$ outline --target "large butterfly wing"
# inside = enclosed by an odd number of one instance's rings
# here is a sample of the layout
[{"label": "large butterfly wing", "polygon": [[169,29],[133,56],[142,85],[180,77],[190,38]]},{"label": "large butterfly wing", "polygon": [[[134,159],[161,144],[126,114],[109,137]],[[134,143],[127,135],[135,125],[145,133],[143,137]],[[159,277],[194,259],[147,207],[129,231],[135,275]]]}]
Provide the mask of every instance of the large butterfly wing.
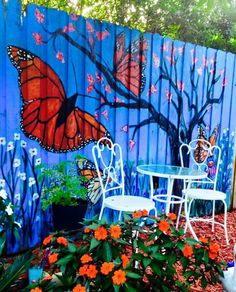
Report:
[{"label": "large butterfly wing", "polygon": [[209,146],[202,140],[207,140],[206,133],[203,127],[203,126],[200,125],[198,128],[198,139],[200,139],[197,144],[196,146],[195,155],[195,159],[197,163],[201,163],[205,160],[208,153],[205,149],[205,148]]},{"label": "large butterfly wing", "polygon": [[[85,180],[84,185],[87,189],[87,197],[89,201],[93,204],[96,204],[102,195],[102,191],[100,183],[94,163],[84,158],[77,159],[78,174],[81,176],[85,177]],[[100,169],[100,173],[103,174],[103,173]]]},{"label": "large butterfly wing", "polygon": [[124,46],[125,42],[125,35],[122,31],[117,37],[116,42],[114,58],[114,75],[115,79],[122,83],[124,86],[137,96],[144,90],[146,80],[144,72],[146,67],[146,59],[145,52],[147,48],[147,41],[142,39],[138,39],[134,42],[133,42],[126,50]]},{"label": "large butterfly wing", "polygon": [[[38,57],[28,51],[12,46],[8,46],[8,52],[11,61],[18,71],[19,78],[19,82],[23,104],[21,112],[21,127],[26,136],[39,142],[42,147],[50,151],[59,152],[65,152],[80,149],[90,142],[98,140],[102,137],[109,135],[104,126],[99,123],[92,115],[75,107],[68,113],[65,112],[66,106],[68,102],[63,85],[58,76],[52,68]],[[77,96],[75,95],[69,99],[75,99],[74,104]],[[58,120],[63,120],[59,124]]]}]

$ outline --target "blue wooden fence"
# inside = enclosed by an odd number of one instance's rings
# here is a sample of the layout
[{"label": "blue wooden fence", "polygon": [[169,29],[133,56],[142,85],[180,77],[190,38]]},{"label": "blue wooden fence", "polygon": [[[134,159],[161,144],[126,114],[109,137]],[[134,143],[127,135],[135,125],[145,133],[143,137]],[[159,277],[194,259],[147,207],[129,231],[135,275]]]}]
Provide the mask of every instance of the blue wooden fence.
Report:
[{"label": "blue wooden fence", "polygon": [[[9,250],[14,251],[34,245],[48,232],[51,223],[41,211],[40,199],[42,186],[38,180],[39,171],[36,166],[42,164],[51,165],[81,153],[91,160],[91,146],[99,137],[110,134],[111,138],[122,145],[126,163],[127,191],[140,195],[149,191],[149,186],[144,177],[136,175],[136,165],[141,163],[179,164],[178,147],[182,143],[198,137],[200,131],[206,139],[214,136],[214,141],[222,147],[223,153],[218,187],[227,193],[227,202],[230,202],[234,153],[234,134],[236,121],[235,76],[235,55],[216,50],[165,38],[157,34],[142,33],[124,27],[68,14],[57,10],[29,5],[25,14],[21,15],[21,3],[15,0],[9,0],[5,5],[0,1],[0,105],[0,153],[1,157],[0,186],[6,188],[15,207],[16,218],[22,225],[22,242],[12,242]],[[75,105],[78,109],[69,106],[67,100],[76,93],[78,94]],[[99,203],[88,210],[87,217],[99,211]],[[165,182],[160,181],[159,190],[165,187]],[[74,132],[82,134],[80,138],[73,136]],[[60,123],[56,123],[54,119],[60,117]]]}]

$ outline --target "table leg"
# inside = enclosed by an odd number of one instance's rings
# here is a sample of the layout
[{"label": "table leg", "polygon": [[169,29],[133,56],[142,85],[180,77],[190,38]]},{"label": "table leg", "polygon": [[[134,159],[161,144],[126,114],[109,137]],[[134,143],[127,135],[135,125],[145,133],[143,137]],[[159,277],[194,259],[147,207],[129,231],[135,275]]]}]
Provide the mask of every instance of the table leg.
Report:
[{"label": "table leg", "polygon": [[170,205],[171,197],[173,189],[173,187],[174,179],[171,177],[168,178],[167,193],[167,200],[165,213],[168,214],[170,211]]},{"label": "table leg", "polygon": [[150,175],[150,199],[152,199],[154,195],[154,187],[153,180],[153,176]]}]

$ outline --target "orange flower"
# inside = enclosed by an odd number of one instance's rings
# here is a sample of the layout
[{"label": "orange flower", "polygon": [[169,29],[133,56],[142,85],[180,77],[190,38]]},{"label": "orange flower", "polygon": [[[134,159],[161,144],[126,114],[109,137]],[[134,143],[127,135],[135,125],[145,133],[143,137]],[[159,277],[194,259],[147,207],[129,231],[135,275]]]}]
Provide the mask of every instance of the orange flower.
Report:
[{"label": "orange flower", "polygon": [[87,276],[91,279],[97,278],[96,277],[96,276],[98,272],[98,270],[97,270],[95,265],[89,265],[88,269],[87,270]]},{"label": "orange flower", "polygon": [[42,292],[42,289],[38,287],[35,288],[30,290],[30,292]]},{"label": "orange flower", "polygon": [[57,253],[53,253],[48,256],[48,260],[49,264],[51,264],[55,263],[58,259],[58,254]]},{"label": "orange flower", "polygon": [[167,232],[169,230],[170,226],[170,224],[165,220],[160,220],[160,222],[158,224],[159,230],[163,232]]},{"label": "orange flower", "polygon": [[209,251],[208,255],[210,259],[214,260],[217,256],[217,253],[216,253]]},{"label": "orange flower", "polygon": [[111,229],[110,231],[111,237],[113,237],[115,239],[119,239],[121,234],[122,234],[122,231],[119,225],[111,225]]},{"label": "orange flower", "polygon": [[80,284],[77,284],[72,290],[72,292],[86,292],[86,288]]},{"label": "orange flower", "polygon": [[215,253],[217,253],[219,250],[219,245],[216,243],[210,243],[209,250],[210,248],[210,252]]},{"label": "orange flower", "polygon": [[129,259],[127,255],[123,254],[121,256],[122,263],[122,267],[125,269],[129,263]]},{"label": "orange flower", "polygon": [[64,245],[66,248],[68,246],[68,242],[66,238],[62,237],[58,237],[57,239],[57,243],[61,245]]},{"label": "orange flower", "polygon": [[192,247],[187,244],[185,244],[185,246],[183,250],[183,253],[184,257],[190,257],[193,253]]},{"label": "orange flower", "polygon": [[47,236],[43,241],[43,245],[45,246],[48,245],[51,241],[53,237],[53,235],[51,235]]},{"label": "orange flower", "polygon": [[170,220],[174,221],[178,218],[177,217],[175,213],[168,213],[167,216],[168,216]]},{"label": "orange flower", "polygon": [[102,226],[99,227],[99,228],[95,230],[95,238],[98,240],[105,240],[107,237],[107,230]]},{"label": "orange flower", "polygon": [[105,275],[108,275],[114,268],[114,264],[111,262],[104,262],[101,267],[101,273]]},{"label": "orange flower", "polygon": [[126,281],[126,274],[123,270],[119,269],[120,270],[115,271],[113,276],[112,277],[113,283],[116,285],[120,285],[125,283]]},{"label": "orange flower", "polygon": [[149,213],[146,209],[143,209],[142,212],[142,216],[147,217]]},{"label": "orange flower", "polygon": [[208,239],[204,237],[200,237],[199,240],[200,241],[205,244],[208,244]]},{"label": "orange flower", "polygon": [[50,275],[45,276],[42,280],[43,281],[52,280],[52,276]]},{"label": "orange flower", "polygon": [[88,274],[87,273],[88,265],[84,265],[80,267],[79,270],[79,274],[80,276],[84,276]]},{"label": "orange flower", "polygon": [[136,211],[132,214],[133,218],[138,218],[142,217],[142,211]]},{"label": "orange flower", "polygon": [[90,233],[91,229],[89,228],[85,228],[84,231],[84,233]]},{"label": "orange flower", "polygon": [[84,254],[80,259],[83,264],[88,263],[92,261],[92,257],[90,255],[86,254]]}]

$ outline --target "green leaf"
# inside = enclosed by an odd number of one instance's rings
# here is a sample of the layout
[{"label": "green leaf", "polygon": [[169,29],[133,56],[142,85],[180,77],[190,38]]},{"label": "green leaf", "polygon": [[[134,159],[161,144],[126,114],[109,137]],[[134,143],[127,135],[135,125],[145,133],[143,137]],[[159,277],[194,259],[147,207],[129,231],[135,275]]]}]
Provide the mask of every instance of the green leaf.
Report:
[{"label": "green leaf", "polygon": [[73,244],[69,243],[68,246],[68,251],[71,253],[75,253],[77,251],[77,247]]},{"label": "green leaf", "polygon": [[207,282],[205,277],[204,274],[201,280],[201,286],[204,288],[206,288],[207,284]]},{"label": "green leaf", "polygon": [[137,289],[131,286],[130,284],[126,283],[123,285],[128,289],[125,291],[133,292],[137,292]]},{"label": "green leaf", "polygon": [[160,261],[163,261],[167,259],[167,255],[161,254],[162,253],[158,253],[151,255],[156,259]]},{"label": "green leaf", "polygon": [[143,260],[142,261],[145,268],[149,265],[150,265],[151,261],[151,259],[149,258],[143,258]]},{"label": "green leaf", "polygon": [[101,244],[101,241],[99,241],[94,238],[92,238],[91,241],[90,248],[89,249],[90,251],[96,247]]},{"label": "green leaf", "polygon": [[113,284],[114,291],[117,292],[119,291],[120,286],[116,285]]},{"label": "green leaf", "polygon": [[142,276],[136,273],[128,271],[126,271],[126,273],[127,277],[135,279],[139,279],[143,277]]},{"label": "green leaf", "polygon": [[63,266],[68,264],[74,257],[74,256],[70,254],[60,259],[55,263],[58,265],[63,265]]},{"label": "green leaf", "polygon": [[106,240],[103,245],[105,252],[104,257],[105,261],[110,262],[112,259],[112,250],[110,245]]}]

